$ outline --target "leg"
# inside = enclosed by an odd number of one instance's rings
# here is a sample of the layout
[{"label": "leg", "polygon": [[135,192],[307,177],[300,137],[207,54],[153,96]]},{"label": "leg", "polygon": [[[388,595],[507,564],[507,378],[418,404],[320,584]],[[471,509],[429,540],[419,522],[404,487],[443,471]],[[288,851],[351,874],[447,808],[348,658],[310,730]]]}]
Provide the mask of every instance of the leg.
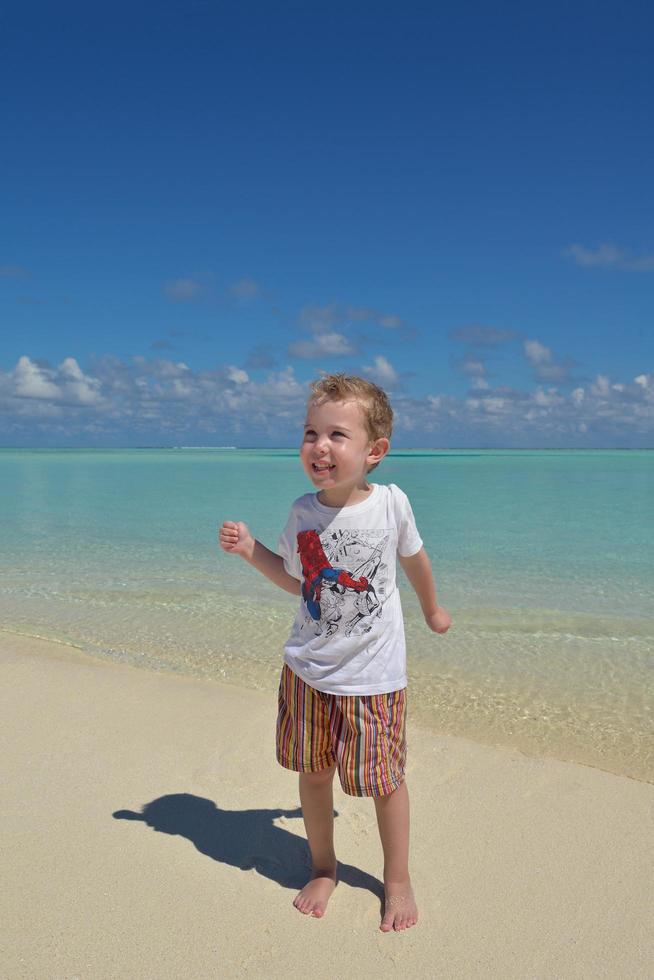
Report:
[{"label": "leg", "polygon": [[335,768],[330,735],[327,703],[329,696],[321,693],[306,684],[284,663],[279,690],[279,709],[277,723],[277,758],[280,764],[299,773],[300,798],[311,856],[313,870],[311,879],[295,898],[294,904],[302,913],[319,917],[323,915],[336,882],[336,862],[333,843],[333,796],[332,787]]},{"label": "leg", "polygon": [[312,860],[312,876],[306,886],[299,892],[294,901],[294,906],[304,914],[320,917],[324,915],[330,897],[336,885],[336,859],[334,850],[333,785],[335,765],[317,772],[299,773],[299,785],[301,806]]},{"label": "leg", "polygon": [[392,930],[400,931],[412,926],[417,922],[418,912],[412,890],[408,867],[410,812],[408,790],[404,781],[389,795],[375,797],[376,814],[384,856],[385,905],[381,931],[388,932]]}]

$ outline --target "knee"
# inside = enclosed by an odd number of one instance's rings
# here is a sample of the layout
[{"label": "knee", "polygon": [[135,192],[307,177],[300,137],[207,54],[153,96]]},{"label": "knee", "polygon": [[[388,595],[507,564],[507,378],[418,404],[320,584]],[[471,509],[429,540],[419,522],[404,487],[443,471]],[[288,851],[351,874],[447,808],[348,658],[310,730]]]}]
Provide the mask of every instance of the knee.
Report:
[{"label": "knee", "polygon": [[337,767],[333,765],[329,767],[315,772],[306,772],[300,773],[300,779],[306,786],[315,787],[322,786],[332,781]]}]

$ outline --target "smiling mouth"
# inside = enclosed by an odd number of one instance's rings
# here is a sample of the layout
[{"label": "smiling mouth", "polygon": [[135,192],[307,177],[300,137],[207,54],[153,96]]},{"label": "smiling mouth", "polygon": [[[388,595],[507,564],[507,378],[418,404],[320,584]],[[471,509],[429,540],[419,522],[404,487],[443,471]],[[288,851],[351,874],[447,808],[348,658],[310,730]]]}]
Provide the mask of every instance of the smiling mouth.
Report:
[{"label": "smiling mouth", "polygon": [[334,465],[330,465],[318,467],[314,462],[312,465],[314,472],[319,473],[325,473],[330,471],[334,469]]}]

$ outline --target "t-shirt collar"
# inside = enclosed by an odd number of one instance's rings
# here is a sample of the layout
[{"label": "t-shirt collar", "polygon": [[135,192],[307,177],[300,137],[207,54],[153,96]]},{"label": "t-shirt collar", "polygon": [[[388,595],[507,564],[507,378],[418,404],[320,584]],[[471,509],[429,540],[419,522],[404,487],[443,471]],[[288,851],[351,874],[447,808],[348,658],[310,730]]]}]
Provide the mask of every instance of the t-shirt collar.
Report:
[{"label": "t-shirt collar", "polygon": [[321,513],[334,515],[339,514],[348,515],[358,513],[366,509],[376,500],[379,488],[379,484],[371,483],[371,491],[365,499],[351,505],[346,505],[343,507],[334,507],[322,504],[318,499],[318,493],[313,494],[311,499],[314,507]]}]

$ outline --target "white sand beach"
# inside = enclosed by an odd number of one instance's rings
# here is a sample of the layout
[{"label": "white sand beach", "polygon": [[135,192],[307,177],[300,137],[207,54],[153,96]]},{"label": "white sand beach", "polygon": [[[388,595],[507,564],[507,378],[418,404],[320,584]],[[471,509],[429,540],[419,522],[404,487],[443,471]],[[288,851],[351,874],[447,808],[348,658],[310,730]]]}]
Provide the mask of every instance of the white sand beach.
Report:
[{"label": "white sand beach", "polygon": [[295,776],[279,768],[274,758],[275,698],[258,692],[96,660],[67,646],[5,633],[0,633],[3,759],[2,977],[74,980],[258,977],[348,978],[389,976],[458,978],[653,978],[654,972],[654,785],[567,763],[540,759],[427,732],[409,723],[409,785],[412,802],[412,870],[421,918],[416,927],[402,934],[380,934],[381,856],[372,803],[335,793],[336,828],[341,880],[323,920],[302,917],[290,903],[306,877],[306,853]]}]

